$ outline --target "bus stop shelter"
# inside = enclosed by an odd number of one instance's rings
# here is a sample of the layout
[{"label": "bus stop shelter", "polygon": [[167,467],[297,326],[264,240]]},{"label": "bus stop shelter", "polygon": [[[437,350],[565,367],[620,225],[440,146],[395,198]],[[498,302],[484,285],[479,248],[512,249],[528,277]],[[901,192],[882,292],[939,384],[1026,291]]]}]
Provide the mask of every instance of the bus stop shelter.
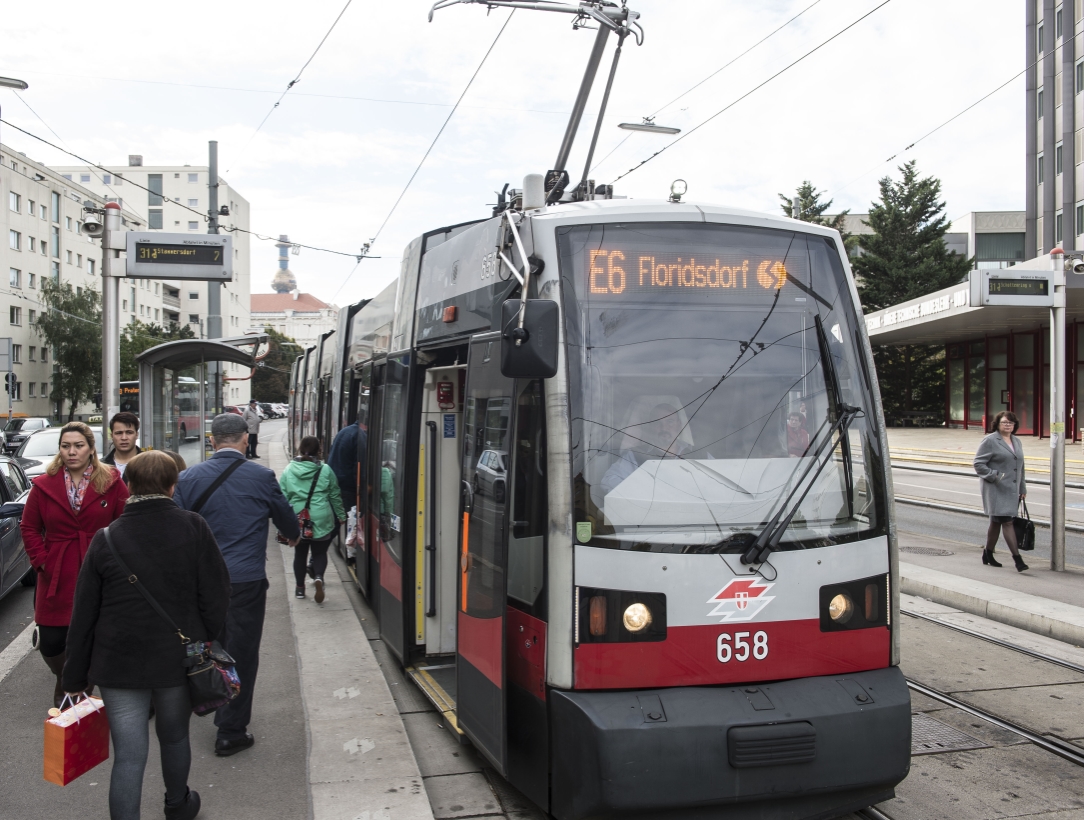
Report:
[{"label": "bus stop shelter", "polygon": [[210,425],[214,417],[223,412],[226,378],[221,363],[235,363],[250,368],[256,366],[258,349],[269,341],[265,333],[218,340],[186,339],[168,342],[143,351],[137,358],[139,365],[139,413],[141,420],[141,447],[170,450],[181,455],[189,465],[202,461],[211,454]]}]

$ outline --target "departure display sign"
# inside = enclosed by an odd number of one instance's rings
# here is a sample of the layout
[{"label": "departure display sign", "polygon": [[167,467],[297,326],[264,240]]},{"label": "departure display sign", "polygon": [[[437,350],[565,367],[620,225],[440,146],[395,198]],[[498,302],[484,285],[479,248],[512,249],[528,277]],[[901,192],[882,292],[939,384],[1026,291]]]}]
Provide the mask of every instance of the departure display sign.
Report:
[{"label": "departure display sign", "polygon": [[586,290],[593,297],[625,297],[653,298],[668,294],[738,294],[771,296],[784,287],[796,264],[805,265],[805,258],[788,260],[752,255],[643,250],[601,247],[585,251]]},{"label": "departure display sign", "polygon": [[1049,280],[1045,279],[989,279],[989,295],[1007,296],[1011,295],[1022,296],[1047,296],[1049,292]]},{"label": "departure display sign", "polygon": [[228,235],[148,232],[128,232],[125,236],[127,256],[125,263],[125,276],[132,278],[218,281],[232,281],[233,258],[232,237]]}]

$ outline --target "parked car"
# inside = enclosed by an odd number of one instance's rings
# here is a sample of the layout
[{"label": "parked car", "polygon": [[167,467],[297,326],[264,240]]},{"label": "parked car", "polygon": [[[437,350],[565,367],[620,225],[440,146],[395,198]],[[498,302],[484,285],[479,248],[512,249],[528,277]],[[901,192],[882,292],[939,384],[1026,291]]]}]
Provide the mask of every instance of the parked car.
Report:
[{"label": "parked car", "polygon": [[472,482],[475,493],[479,495],[490,493],[497,503],[503,503],[505,499],[507,466],[507,455],[504,451],[490,450],[484,450],[480,456],[475,470],[475,474]]},{"label": "parked car", "polygon": [[239,406],[229,405],[225,405],[223,408],[224,413],[231,413],[239,415],[243,415],[243,411]]},{"label": "parked car", "polygon": [[20,525],[24,504],[30,488],[30,481],[12,458],[7,456],[0,456],[0,522],[0,599],[6,595],[20,583],[27,587],[35,585],[36,575],[24,548]]},{"label": "parked car", "polygon": [[264,419],[274,419],[279,417],[272,404],[265,402],[259,402],[258,406],[264,415]]},{"label": "parked car", "polygon": [[15,418],[9,421],[4,428],[6,438],[4,446],[6,452],[11,453],[18,449],[28,436],[35,432],[51,427],[50,419],[39,417],[27,417],[25,418]]},{"label": "parked car", "polygon": [[[43,474],[48,464],[59,451],[60,427],[53,427],[36,431],[23,441],[19,449],[14,456],[15,461],[28,478],[32,479],[39,475]],[[102,436],[100,429],[93,429],[97,451],[100,457],[104,455]]]},{"label": "parked car", "polygon": [[288,405],[281,403],[276,403],[272,405],[275,409],[276,413],[276,418],[286,418],[288,415]]}]

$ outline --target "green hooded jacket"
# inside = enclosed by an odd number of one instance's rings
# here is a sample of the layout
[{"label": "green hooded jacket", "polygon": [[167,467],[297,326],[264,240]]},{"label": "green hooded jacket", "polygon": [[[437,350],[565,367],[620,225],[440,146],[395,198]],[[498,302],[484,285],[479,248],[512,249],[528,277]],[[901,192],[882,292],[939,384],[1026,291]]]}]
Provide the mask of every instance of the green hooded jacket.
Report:
[{"label": "green hooded jacket", "polygon": [[300,513],[304,507],[314,477],[319,473],[309,510],[314,530],[314,540],[320,540],[328,537],[334,533],[337,521],[345,521],[346,517],[337,480],[331,468],[321,462],[304,459],[296,459],[291,461],[282,474],[279,481],[281,489],[296,513]]}]

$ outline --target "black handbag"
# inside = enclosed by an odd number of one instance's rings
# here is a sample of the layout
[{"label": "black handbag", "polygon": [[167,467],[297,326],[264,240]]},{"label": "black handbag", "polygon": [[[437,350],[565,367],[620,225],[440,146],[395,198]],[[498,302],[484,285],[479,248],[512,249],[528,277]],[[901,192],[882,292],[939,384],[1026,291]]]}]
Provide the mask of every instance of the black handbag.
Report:
[{"label": "black handbag", "polygon": [[1019,550],[1028,551],[1034,550],[1035,544],[1035,528],[1030,518],[1027,508],[1025,499],[1021,499],[1021,503],[1024,515],[1024,518],[1018,515],[1013,517],[1013,525]]},{"label": "black handbag", "polygon": [[117,552],[108,527],[102,531],[114,559],[125,574],[129,583],[133,584],[162,619],[166,621],[177,634],[185,650],[186,656],[183,664],[187,669],[188,688],[193,713],[200,716],[206,715],[234,699],[240,692],[240,682],[234,666],[234,660],[217,642],[190,641],[122,560]]}]

